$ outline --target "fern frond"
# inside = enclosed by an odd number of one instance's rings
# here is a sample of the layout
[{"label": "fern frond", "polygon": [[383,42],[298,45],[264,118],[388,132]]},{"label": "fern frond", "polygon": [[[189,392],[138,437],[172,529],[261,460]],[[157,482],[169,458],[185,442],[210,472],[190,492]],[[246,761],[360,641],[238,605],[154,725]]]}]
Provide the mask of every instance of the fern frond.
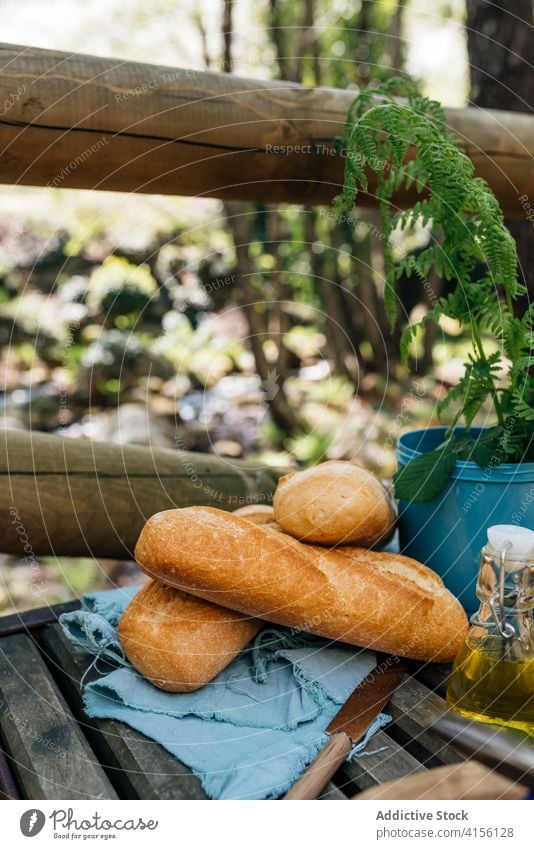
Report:
[{"label": "fern frond", "polygon": [[[392,328],[397,320],[396,287],[401,276],[426,280],[431,273],[456,283],[453,290],[439,300],[418,324],[407,326],[401,336],[401,360],[406,364],[412,343],[419,329],[445,315],[458,321],[460,326],[471,330],[474,353],[468,361],[463,378],[439,405],[440,414],[453,404],[468,426],[487,397],[493,399],[500,427],[510,423],[514,436],[508,447],[515,450],[513,439],[526,440],[531,426],[534,385],[528,371],[533,368],[534,332],[534,307],[520,320],[514,314],[514,303],[526,290],[519,280],[516,244],[504,223],[502,209],[487,183],[475,176],[473,163],[447,128],[442,105],[421,95],[413,81],[398,76],[375,88],[359,93],[349,111],[347,126],[347,158],[343,192],[335,202],[351,210],[358,191],[367,187],[366,170],[375,171],[383,235],[386,276],[384,297],[386,313]],[[409,231],[419,225],[432,230],[433,242],[417,255],[399,257],[392,251],[391,238],[394,230]],[[415,188],[421,197],[405,211],[395,212],[394,194],[401,188]],[[482,333],[490,335],[498,342],[500,351],[488,357],[483,348]],[[503,386],[499,371],[504,355],[514,363]],[[515,426],[516,419],[522,425],[518,431]]]}]

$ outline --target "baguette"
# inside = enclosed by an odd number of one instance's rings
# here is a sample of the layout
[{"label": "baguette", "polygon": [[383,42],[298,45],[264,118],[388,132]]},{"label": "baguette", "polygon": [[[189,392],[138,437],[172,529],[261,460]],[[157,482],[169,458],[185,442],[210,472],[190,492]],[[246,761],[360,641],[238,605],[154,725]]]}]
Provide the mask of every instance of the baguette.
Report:
[{"label": "baguette", "polygon": [[467,628],[466,616],[460,604],[444,586],[440,578],[428,568],[407,557],[352,547],[341,551],[303,544],[291,537],[253,524],[247,520],[214,508],[192,507],[161,512],[149,519],[140,535],[135,552],[138,563],[147,574],[189,593],[249,615],[325,637],[421,660],[451,661],[460,648]]},{"label": "baguette", "polygon": [[355,544],[370,547],[380,542],[385,543],[391,536],[395,526],[396,512],[384,486],[374,475],[361,467],[345,461],[329,461],[302,471],[290,473],[279,480],[273,502],[275,520],[286,533],[304,542],[326,545]]},{"label": "baguette", "polygon": [[155,686],[170,692],[191,692],[205,685],[227,666],[258,632],[264,623],[218,606],[155,581],[149,581],[132,599],[119,622],[118,631],[120,641],[127,657],[134,667]]},{"label": "baguette", "polygon": [[274,523],[274,511],[272,506],[268,505],[255,504],[251,504],[239,508],[233,511],[233,515],[237,515],[259,525]]}]

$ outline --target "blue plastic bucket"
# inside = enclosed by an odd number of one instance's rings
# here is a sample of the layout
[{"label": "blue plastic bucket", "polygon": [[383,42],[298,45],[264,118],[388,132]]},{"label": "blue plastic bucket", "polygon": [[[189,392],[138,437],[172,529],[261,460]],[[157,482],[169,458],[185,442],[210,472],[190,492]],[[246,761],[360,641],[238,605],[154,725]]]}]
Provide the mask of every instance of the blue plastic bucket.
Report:
[{"label": "blue plastic bucket", "polygon": [[[399,533],[401,552],[427,565],[439,574],[448,588],[459,598],[469,614],[477,610],[479,605],[475,592],[480,550],[487,540],[487,528],[496,524],[512,524],[534,528],[534,463],[506,464],[483,468],[472,462],[457,461],[451,481],[443,493],[431,502],[419,504],[400,501],[399,506]],[[436,427],[407,433],[398,438],[396,455],[400,467],[406,465],[408,461],[438,447],[443,441],[446,428]],[[471,432],[475,438],[482,429],[472,428]]]}]

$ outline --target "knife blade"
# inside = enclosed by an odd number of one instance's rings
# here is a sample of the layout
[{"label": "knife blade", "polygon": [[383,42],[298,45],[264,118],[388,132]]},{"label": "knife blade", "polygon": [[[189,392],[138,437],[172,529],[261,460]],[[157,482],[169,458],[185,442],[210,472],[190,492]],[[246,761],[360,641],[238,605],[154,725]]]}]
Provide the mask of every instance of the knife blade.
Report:
[{"label": "knife blade", "polygon": [[480,762],[510,779],[527,786],[532,794],[534,790],[534,750],[529,740],[528,744],[526,739],[499,726],[487,724],[465,718],[449,711],[434,721],[432,728],[441,737],[467,756]]},{"label": "knife blade", "polygon": [[289,800],[316,798],[349,754],[352,748],[364,735],[372,721],[382,710],[410,667],[407,661],[392,655],[377,656],[377,664],[356,688],[327,727],[325,732],[330,735],[330,739],[314,761],[309,765],[303,774],[283,798]]}]

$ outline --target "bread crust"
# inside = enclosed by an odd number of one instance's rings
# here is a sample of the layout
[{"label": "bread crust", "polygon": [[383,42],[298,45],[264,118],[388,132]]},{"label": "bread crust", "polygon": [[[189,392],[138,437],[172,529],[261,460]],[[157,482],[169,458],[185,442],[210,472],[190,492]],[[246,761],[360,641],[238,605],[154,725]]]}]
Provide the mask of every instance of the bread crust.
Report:
[{"label": "bread crust", "polygon": [[440,578],[428,568],[406,557],[354,547],[340,550],[332,550],[304,544],[287,535],[254,525],[241,517],[214,508],[192,507],[160,512],[147,521],[137,544],[135,554],[140,567],[149,575],[192,594],[249,615],[329,638],[422,660],[451,661],[460,648],[467,628],[466,616],[460,604],[444,586]]},{"label": "bread crust", "polygon": [[371,473],[359,466],[345,461],[329,461],[305,470],[288,474],[279,480],[273,502],[275,519],[283,531],[304,542],[326,545],[355,544],[370,547],[380,542],[385,543],[393,532],[396,516],[393,504],[383,484]]},{"label": "bread crust", "polygon": [[205,685],[230,663],[265,624],[259,621],[187,594],[152,579],[137,593],[126,608],[118,627],[119,639],[127,657],[135,668],[155,686],[170,692],[191,692]]},{"label": "bread crust", "polygon": [[261,525],[274,522],[274,511],[272,506],[268,505],[254,504],[250,504],[236,509],[233,513],[254,523]]}]

